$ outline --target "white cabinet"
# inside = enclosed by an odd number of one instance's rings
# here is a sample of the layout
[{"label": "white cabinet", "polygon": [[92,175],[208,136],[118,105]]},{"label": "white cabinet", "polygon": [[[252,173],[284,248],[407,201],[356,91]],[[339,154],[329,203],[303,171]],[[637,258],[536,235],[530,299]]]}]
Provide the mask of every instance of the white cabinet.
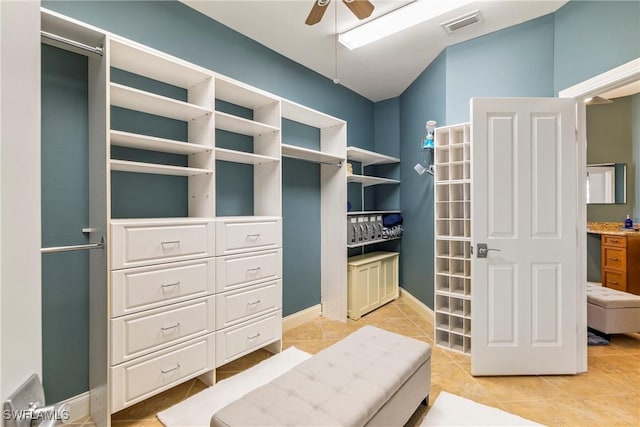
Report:
[{"label": "white cabinet", "polygon": [[435,129],[435,204],[435,299],[434,303],[435,319],[435,345],[468,354],[471,350],[471,201],[470,159],[471,155],[470,124],[460,124]]},{"label": "white cabinet", "polygon": [[399,253],[378,251],[366,254],[348,258],[348,317],[355,320],[367,313],[399,297],[398,268]]}]

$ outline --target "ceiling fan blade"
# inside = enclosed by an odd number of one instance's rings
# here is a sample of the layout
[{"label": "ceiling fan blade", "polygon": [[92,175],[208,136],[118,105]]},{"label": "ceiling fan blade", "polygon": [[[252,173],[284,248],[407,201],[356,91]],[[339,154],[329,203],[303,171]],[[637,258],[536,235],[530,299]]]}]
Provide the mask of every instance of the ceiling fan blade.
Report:
[{"label": "ceiling fan blade", "polygon": [[327,7],[331,0],[316,0],[304,24],[310,25],[314,25],[318,23],[322,18],[327,8]]},{"label": "ceiling fan blade", "polygon": [[366,18],[370,16],[374,9],[374,5],[370,1],[366,0],[342,0],[345,4],[357,18],[361,20]]}]

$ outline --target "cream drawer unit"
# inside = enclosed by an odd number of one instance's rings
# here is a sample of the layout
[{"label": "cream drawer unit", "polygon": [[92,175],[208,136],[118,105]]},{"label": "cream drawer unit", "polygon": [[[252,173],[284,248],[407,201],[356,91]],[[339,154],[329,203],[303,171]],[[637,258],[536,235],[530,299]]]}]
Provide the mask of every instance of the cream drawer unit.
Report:
[{"label": "cream drawer unit", "polygon": [[281,340],[282,332],[282,311],[277,311],[241,324],[215,332],[216,341],[215,345],[216,357],[216,367],[223,365],[246,354],[276,341]]},{"label": "cream drawer unit", "polygon": [[186,218],[174,219],[111,220],[111,232],[112,242],[111,247],[112,269],[117,269],[213,256],[215,240],[215,227],[212,219],[200,218]]},{"label": "cream drawer unit", "polygon": [[179,342],[212,332],[215,330],[214,295],[196,300],[142,312],[112,320],[112,364],[117,364],[172,345]]},{"label": "cream drawer unit", "polygon": [[219,257],[216,260],[216,281],[215,286],[217,292],[222,292],[245,286],[281,278],[282,274],[282,249],[254,252],[244,254]]},{"label": "cream drawer unit", "polygon": [[273,282],[257,285],[223,293],[216,296],[216,329],[221,329],[281,308],[282,294],[282,284],[281,279]]},{"label": "cream drawer unit", "polygon": [[197,376],[213,369],[214,353],[214,334],[209,334],[163,351],[128,362],[111,368],[112,387],[111,392],[112,399],[111,406],[111,413],[115,412],[143,400],[189,379]]},{"label": "cream drawer unit", "polygon": [[348,287],[347,291],[348,317],[357,321],[362,316],[399,297],[399,285],[398,272],[399,254],[395,252],[386,252],[378,251],[348,258]]},{"label": "cream drawer unit", "polygon": [[215,289],[215,263],[213,258],[203,259],[112,271],[112,317],[117,317],[169,304],[213,294]]},{"label": "cream drawer unit", "polygon": [[216,255],[220,256],[246,252],[251,251],[264,250],[278,248],[282,246],[282,225],[280,217],[221,217],[216,220]]}]

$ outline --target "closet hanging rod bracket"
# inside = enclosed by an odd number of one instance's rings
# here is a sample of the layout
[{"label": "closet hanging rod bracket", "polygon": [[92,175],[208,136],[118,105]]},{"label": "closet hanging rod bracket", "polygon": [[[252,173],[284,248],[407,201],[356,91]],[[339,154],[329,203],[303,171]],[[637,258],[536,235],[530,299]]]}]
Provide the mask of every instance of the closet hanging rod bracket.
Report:
[{"label": "closet hanging rod bracket", "polygon": [[51,40],[65,44],[102,56],[104,52],[102,47],[96,47],[90,46],[80,42],[73,40],[51,33],[45,31],[41,31],[41,37],[47,39]]},{"label": "closet hanging rod bracket", "polygon": [[81,250],[104,249],[105,245],[104,240],[104,236],[101,238],[99,243],[88,244],[74,245],[62,246],[52,247],[40,248],[41,253],[53,253],[73,251]]}]

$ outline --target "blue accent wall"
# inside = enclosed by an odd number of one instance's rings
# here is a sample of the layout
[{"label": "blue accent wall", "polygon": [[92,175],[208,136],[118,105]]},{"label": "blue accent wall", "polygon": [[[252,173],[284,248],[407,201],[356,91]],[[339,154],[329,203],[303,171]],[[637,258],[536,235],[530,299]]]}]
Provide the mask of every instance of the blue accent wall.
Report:
[{"label": "blue accent wall", "polygon": [[633,214],[634,224],[640,224],[640,94],[636,94],[631,97],[631,107],[632,143],[633,161],[635,172],[634,176],[629,176],[628,179],[633,179],[636,184],[635,187],[635,203],[633,209]]},{"label": "blue accent wall", "polygon": [[427,120],[435,120],[440,124],[445,122],[447,54],[442,52],[400,97],[400,176],[401,180],[400,191],[401,208],[403,213],[405,232],[401,241],[400,272],[400,283],[410,293],[428,306],[433,307],[434,221],[433,210],[433,176],[426,173],[420,176],[414,171],[414,164],[427,160],[427,154],[421,150],[421,144],[426,133],[425,124]]},{"label": "blue accent wall", "polygon": [[640,56],[640,1],[571,1],[555,12],[554,67],[554,95],[560,91]]},{"label": "blue accent wall", "polygon": [[[88,237],[80,230],[88,226],[89,216],[88,182],[88,165],[87,58],[82,56],[49,46],[43,46],[41,53],[42,81],[41,104],[42,124],[41,133],[42,247],[88,244]],[[89,303],[89,259],[87,251],[42,254],[42,323],[43,383],[48,402],[55,402],[84,392],[88,389]]]},{"label": "blue accent wall", "polygon": [[469,121],[469,100],[473,97],[538,97],[553,96],[553,65],[554,19],[553,15],[547,15],[501,31],[496,32],[447,48],[446,81],[446,124],[455,124]]}]

